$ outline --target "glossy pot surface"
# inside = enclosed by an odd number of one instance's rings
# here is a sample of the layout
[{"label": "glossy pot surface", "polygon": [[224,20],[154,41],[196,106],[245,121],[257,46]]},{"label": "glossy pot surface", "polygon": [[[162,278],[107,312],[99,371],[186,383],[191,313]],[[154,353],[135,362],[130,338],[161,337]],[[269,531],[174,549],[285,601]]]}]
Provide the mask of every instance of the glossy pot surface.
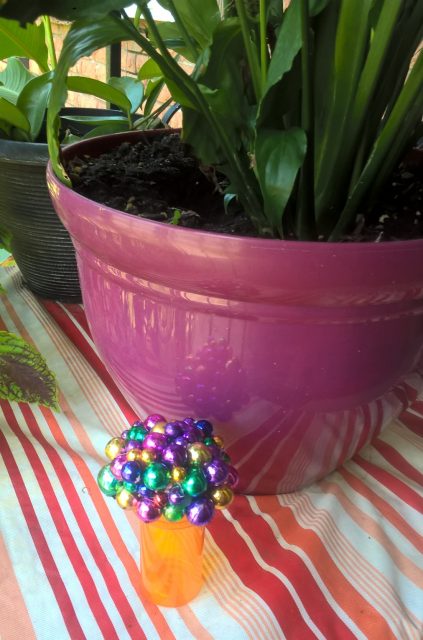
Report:
[{"label": "glossy pot surface", "polygon": [[[212,419],[241,475],[240,490],[250,493],[275,493],[293,491],[326,475],[353,455],[393,419],[413,399],[422,386],[423,320],[423,241],[370,244],[338,244],[295,242],[226,236],[147,221],[92,202],[61,184],[49,170],[48,183],[55,207],[75,244],[86,313],[94,340],[105,363],[123,392],[141,417],[155,411],[173,419],[189,415]],[[120,134],[107,138],[88,141],[67,148],[66,155],[84,152],[98,154],[131,136]]]}]

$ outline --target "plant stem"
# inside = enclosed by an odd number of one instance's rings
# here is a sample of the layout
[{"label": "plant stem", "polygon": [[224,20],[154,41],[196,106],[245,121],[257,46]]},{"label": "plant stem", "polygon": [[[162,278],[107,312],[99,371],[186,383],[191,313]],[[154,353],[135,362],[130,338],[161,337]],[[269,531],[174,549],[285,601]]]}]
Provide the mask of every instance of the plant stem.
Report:
[{"label": "plant stem", "polygon": [[259,102],[262,94],[261,75],[257,52],[251,40],[250,33],[249,21],[245,6],[245,0],[235,0],[235,4],[240,22],[241,30],[252,80],[254,90],[257,102]]},{"label": "plant stem", "polygon": [[260,56],[261,76],[261,80],[262,92],[264,92],[264,88],[266,84],[267,78],[268,53],[267,48],[267,29],[266,0],[260,0],[259,11],[260,35]]},{"label": "plant stem", "polygon": [[44,25],[45,35],[45,40],[48,52],[51,70],[55,69],[57,65],[57,61],[55,49],[54,44],[54,40],[52,32],[50,17],[46,15],[42,15],[42,21]]},{"label": "plant stem", "polygon": [[135,27],[136,28],[138,29],[141,16],[141,9],[137,4],[135,15],[133,19],[133,23]]},{"label": "plant stem", "polygon": [[[237,194],[245,207],[246,211],[256,225],[260,229],[267,223],[263,213],[263,209],[253,185],[249,174],[245,171],[239,158],[237,149],[234,149],[222,124],[212,111],[209,105],[197,85],[187,73],[181,68],[170,54],[166,47],[148,8],[144,7],[142,12],[146,23],[158,47],[160,54],[147,39],[135,29],[129,19],[125,20],[125,25],[130,35],[130,39],[138,43],[145,51],[161,68],[165,77],[175,83],[195,109],[201,113],[218,138],[226,160],[231,171],[231,176],[237,189]],[[120,18],[114,18],[118,20],[121,25]]]},{"label": "plant stem", "polygon": [[198,56],[198,51],[194,41],[187,29],[176,8],[175,4],[173,0],[168,0],[168,9],[172,15],[179,30],[195,61]]},{"label": "plant stem", "polygon": [[302,83],[301,125],[307,136],[307,149],[300,175],[300,189],[298,202],[297,233],[300,240],[313,240],[316,236],[316,229],[314,199],[314,115],[312,79],[310,60],[309,34],[309,15],[308,0],[300,0],[301,24],[302,38],[301,61]]}]

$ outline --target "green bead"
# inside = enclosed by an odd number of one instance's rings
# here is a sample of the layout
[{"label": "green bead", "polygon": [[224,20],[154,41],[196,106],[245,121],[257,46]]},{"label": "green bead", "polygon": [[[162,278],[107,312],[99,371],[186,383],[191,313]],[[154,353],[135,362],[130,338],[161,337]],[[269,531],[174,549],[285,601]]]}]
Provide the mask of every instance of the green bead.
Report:
[{"label": "green bead", "polygon": [[167,504],[163,511],[163,515],[167,521],[175,522],[181,520],[184,516],[184,508],[177,505]]},{"label": "green bead", "polygon": [[231,459],[227,453],[226,452],[222,452],[220,455],[220,459],[225,462],[229,464],[231,463]]},{"label": "green bead", "polygon": [[169,484],[170,478],[170,474],[168,469],[165,465],[161,463],[156,462],[149,465],[144,472],[143,481],[146,487],[154,491],[159,491],[165,488]]},{"label": "green bead", "polygon": [[215,443],[212,437],[208,437],[203,440],[204,444],[208,446],[212,445],[216,444]]},{"label": "green bead", "polygon": [[191,496],[196,497],[200,495],[206,491],[208,486],[207,480],[205,476],[201,470],[196,468],[190,470],[185,478],[182,483],[183,490]]},{"label": "green bead", "polygon": [[127,439],[130,440],[134,440],[142,442],[144,440],[146,433],[147,435],[147,430],[143,427],[131,427],[128,432]]},{"label": "green bead", "polygon": [[100,469],[97,478],[97,482],[100,489],[105,495],[110,496],[115,496],[117,492],[122,486],[122,482],[118,481],[112,473],[110,469],[110,465],[106,465]]},{"label": "green bead", "polygon": [[136,493],[136,489],[137,485],[134,483],[123,481],[123,487],[129,492],[133,494],[134,493]]}]

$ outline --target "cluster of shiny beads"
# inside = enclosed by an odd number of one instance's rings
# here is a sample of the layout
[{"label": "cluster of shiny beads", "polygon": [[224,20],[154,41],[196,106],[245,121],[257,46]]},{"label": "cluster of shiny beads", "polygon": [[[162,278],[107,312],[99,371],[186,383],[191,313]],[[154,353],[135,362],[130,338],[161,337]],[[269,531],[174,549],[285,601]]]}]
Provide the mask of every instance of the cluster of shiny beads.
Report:
[{"label": "cluster of shiny beads", "polygon": [[193,524],[200,526],[208,524],[212,518],[215,510],[227,507],[233,499],[233,490],[238,481],[238,475],[223,447],[223,439],[213,433],[213,426],[209,421],[190,418],[169,422],[160,414],[149,415],[144,421],[137,421],[119,436],[111,439],[106,445],[105,452],[111,462],[100,469],[98,476],[98,485],[104,494],[115,497],[118,504],[125,509],[136,509],[139,518],[145,522],[151,522],[163,516],[167,521],[177,521],[185,517]]}]

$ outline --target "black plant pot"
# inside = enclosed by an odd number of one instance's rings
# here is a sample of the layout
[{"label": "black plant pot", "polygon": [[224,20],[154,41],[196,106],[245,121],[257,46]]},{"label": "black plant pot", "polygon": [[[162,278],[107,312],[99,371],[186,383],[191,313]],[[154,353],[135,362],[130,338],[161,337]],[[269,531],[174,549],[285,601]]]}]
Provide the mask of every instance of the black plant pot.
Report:
[{"label": "black plant pot", "polygon": [[[47,190],[45,174],[48,157],[47,144],[9,141],[0,139],[0,236],[4,231],[10,238],[10,245],[13,256],[29,289],[41,297],[67,302],[81,302],[81,295],[75,253],[70,237],[54,210]],[[90,109],[65,109],[67,115],[109,115],[111,110]],[[86,132],[86,125],[82,125],[81,135]],[[78,133],[73,124],[72,133]]]}]

